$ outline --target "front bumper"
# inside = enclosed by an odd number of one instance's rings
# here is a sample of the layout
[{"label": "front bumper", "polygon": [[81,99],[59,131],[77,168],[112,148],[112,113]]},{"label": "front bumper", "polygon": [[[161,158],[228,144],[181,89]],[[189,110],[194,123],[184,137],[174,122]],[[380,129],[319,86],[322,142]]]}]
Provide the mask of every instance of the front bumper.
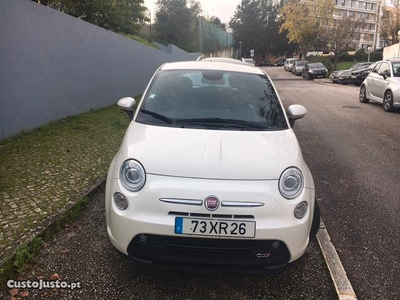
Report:
[{"label": "front bumper", "polygon": [[[121,252],[135,259],[151,262],[166,262],[187,264],[224,265],[268,265],[285,264],[301,257],[307,248],[314,209],[314,188],[304,188],[302,194],[294,200],[287,200],[280,195],[277,180],[259,181],[217,180],[168,177],[148,174],[145,187],[139,193],[132,193],[125,190],[120,184],[119,179],[108,179],[106,191],[106,211],[108,235],[113,245]],[[208,219],[231,218],[230,220],[255,221],[256,227],[255,238],[209,237],[194,237],[187,235],[176,235],[174,231],[175,217],[178,215],[194,216]],[[213,212],[208,211],[203,205],[198,206],[160,202],[160,198],[204,199],[211,194],[218,196],[221,201],[246,201],[263,203],[263,207],[221,207]],[[129,206],[127,210],[121,211],[116,208],[112,198],[115,192],[120,192],[128,198]],[[306,201],[309,207],[305,216],[300,220],[295,218],[293,213],[296,205],[302,201]],[[271,246],[273,241],[280,241],[281,247],[278,251],[273,252]],[[313,186],[313,182],[310,174],[304,174],[306,186]],[[143,234],[147,236],[147,242],[141,244],[138,237]],[[260,254],[271,253],[268,257],[256,257]]]}]

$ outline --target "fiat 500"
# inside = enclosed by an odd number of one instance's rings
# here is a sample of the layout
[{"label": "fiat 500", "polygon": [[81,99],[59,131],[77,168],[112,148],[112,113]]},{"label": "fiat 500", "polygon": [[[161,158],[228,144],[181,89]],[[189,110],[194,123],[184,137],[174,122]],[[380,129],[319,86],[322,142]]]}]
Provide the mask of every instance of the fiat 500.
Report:
[{"label": "fiat 500", "polygon": [[106,195],[106,214],[108,235],[112,244],[121,252],[138,262],[199,266],[218,266],[278,268],[296,260],[305,253],[308,243],[316,234],[319,224],[319,211],[316,203],[313,178],[304,160],[292,127],[296,119],[302,118],[306,113],[306,109],[299,105],[291,105],[285,110],[273,84],[267,74],[261,69],[243,65],[202,61],[170,63],[161,66],[150,81],[139,103],[129,96],[118,101],[119,107],[127,112],[131,121],[119,150],[112,162],[107,176]]}]

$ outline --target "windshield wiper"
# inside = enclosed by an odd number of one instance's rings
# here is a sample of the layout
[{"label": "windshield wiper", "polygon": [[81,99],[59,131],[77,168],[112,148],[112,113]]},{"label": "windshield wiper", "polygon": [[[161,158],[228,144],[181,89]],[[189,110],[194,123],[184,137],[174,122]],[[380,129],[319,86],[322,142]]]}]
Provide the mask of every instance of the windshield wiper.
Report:
[{"label": "windshield wiper", "polygon": [[171,124],[174,122],[171,119],[163,115],[159,114],[155,112],[144,109],[141,109],[140,112],[151,116],[154,118],[164,121],[166,123]]},{"label": "windshield wiper", "polygon": [[192,123],[209,124],[217,123],[221,124],[229,124],[237,126],[239,126],[242,128],[246,128],[267,129],[269,129],[260,124],[255,123],[241,120],[231,119],[211,118],[194,118],[192,119],[182,119],[176,120],[176,123],[179,124],[185,123],[188,124]]}]

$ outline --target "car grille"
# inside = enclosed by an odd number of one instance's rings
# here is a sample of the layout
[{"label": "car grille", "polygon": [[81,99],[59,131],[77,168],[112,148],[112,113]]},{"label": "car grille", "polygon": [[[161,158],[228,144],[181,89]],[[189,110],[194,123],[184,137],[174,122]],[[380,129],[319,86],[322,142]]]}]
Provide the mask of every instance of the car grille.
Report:
[{"label": "car grille", "polygon": [[127,250],[130,257],[153,262],[191,265],[214,266],[241,266],[246,267],[284,265],[288,263],[290,259],[290,254],[285,244],[280,241],[280,246],[276,249],[272,246],[273,240],[248,240],[197,238],[189,237],[182,237],[151,235],[146,235],[147,239],[145,243],[140,240],[138,234],[130,243]]},{"label": "car grille", "polygon": [[222,214],[217,214],[197,213],[192,213],[184,212],[170,211],[168,214],[170,215],[181,216],[198,217],[222,219],[254,219],[254,216],[252,215],[248,215],[240,214],[242,215],[234,214],[236,215]]}]

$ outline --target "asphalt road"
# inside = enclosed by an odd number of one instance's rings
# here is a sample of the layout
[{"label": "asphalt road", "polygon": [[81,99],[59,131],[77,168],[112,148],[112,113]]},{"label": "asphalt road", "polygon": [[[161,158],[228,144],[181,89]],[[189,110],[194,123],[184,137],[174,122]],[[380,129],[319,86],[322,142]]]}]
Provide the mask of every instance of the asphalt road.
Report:
[{"label": "asphalt road", "polygon": [[[358,88],[307,81],[286,72],[281,68],[266,68],[276,85],[285,106],[296,103],[304,105],[309,110],[305,118],[296,122],[295,129],[305,157],[313,173],[317,190],[317,196],[325,223],[359,299],[400,299],[400,293],[395,280],[399,278],[399,229],[398,221],[400,190],[399,186],[400,172],[400,132],[397,128],[400,121],[400,112],[386,114],[378,104],[362,104],[358,102]],[[91,203],[78,221],[60,232],[36,257],[29,272],[22,279],[48,279],[56,273],[56,278],[70,282],[80,281],[83,288],[72,291],[59,289],[47,290],[28,290],[29,299],[223,299],[337,299],[333,285],[317,242],[312,242],[304,258],[280,271],[251,274],[214,272],[201,274],[177,270],[166,270],[151,266],[138,265],[120,256],[108,241],[105,223],[103,186],[93,196]],[[1,291],[0,299],[9,297],[8,291]],[[20,295],[26,290],[19,290]]]},{"label": "asphalt road", "polygon": [[399,223],[400,207],[400,111],[385,114],[380,103],[363,104],[358,101],[358,87],[308,81],[284,71],[283,68],[266,68],[267,73],[271,76],[285,105],[298,104],[304,105],[308,112],[304,119],[298,121],[294,128],[302,148],[303,154],[313,174],[315,181],[317,198],[319,202],[323,219],[355,291],[358,299],[400,299],[400,227]]}]

